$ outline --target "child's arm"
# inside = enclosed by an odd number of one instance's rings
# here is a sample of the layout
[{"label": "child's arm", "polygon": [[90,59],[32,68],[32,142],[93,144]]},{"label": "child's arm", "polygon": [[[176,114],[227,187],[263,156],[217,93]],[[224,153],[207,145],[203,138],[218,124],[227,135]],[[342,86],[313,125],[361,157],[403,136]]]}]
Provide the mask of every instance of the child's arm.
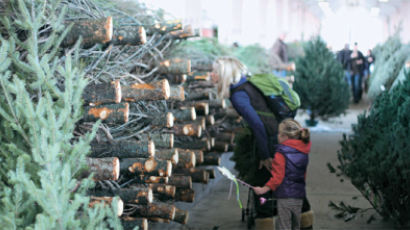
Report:
[{"label": "child's arm", "polygon": [[265,187],[255,187],[253,188],[254,190],[257,195],[261,195],[268,192],[269,190],[270,192],[270,188],[267,186],[263,186]]},{"label": "child's arm", "polygon": [[264,185],[267,186],[271,189],[269,190],[276,190],[278,186],[282,183],[285,175],[285,168],[286,160],[284,156],[281,153],[277,152],[272,163],[272,168],[271,172],[272,176],[269,181]]}]

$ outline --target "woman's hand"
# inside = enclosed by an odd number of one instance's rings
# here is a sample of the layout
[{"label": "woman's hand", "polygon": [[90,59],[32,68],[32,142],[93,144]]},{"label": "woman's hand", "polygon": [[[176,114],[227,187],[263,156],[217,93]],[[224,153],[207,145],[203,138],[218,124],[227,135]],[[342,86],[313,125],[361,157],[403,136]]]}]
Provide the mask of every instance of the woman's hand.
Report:
[{"label": "woman's hand", "polygon": [[263,186],[265,187],[253,187],[253,189],[257,195],[261,195],[266,193],[271,190],[270,189],[268,186]]}]

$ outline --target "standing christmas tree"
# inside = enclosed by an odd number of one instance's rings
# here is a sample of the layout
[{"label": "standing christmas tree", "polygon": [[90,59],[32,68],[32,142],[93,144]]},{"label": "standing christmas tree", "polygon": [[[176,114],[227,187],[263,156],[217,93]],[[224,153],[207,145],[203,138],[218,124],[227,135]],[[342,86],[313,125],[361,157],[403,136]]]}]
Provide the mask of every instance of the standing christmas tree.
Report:
[{"label": "standing christmas tree", "polygon": [[327,48],[325,43],[318,37],[308,42],[304,48],[305,56],[297,59],[296,63],[295,82],[293,86],[295,91],[299,94],[301,101],[301,108],[306,109],[310,111],[310,120],[308,121],[308,125],[314,125],[316,117],[320,116],[326,118],[332,116],[336,116],[344,112],[347,108],[349,104],[349,90],[348,85],[343,78],[343,71],[342,66],[338,63],[329,49]]},{"label": "standing christmas tree", "polygon": [[0,193],[1,202],[0,219],[2,229],[95,229],[122,228],[112,209],[99,205],[93,209],[89,207],[89,199],[85,191],[93,184],[90,179],[79,181],[74,178],[85,165],[85,157],[89,150],[89,143],[93,135],[87,135],[77,139],[73,135],[75,124],[80,118],[82,113],[82,92],[87,83],[82,70],[78,68],[79,60],[71,56],[71,52],[76,52],[75,47],[65,54],[60,47],[65,35],[70,28],[62,25],[65,14],[60,1],[42,1],[20,0],[18,1],[3,1],[0,23],[0,111]]}]

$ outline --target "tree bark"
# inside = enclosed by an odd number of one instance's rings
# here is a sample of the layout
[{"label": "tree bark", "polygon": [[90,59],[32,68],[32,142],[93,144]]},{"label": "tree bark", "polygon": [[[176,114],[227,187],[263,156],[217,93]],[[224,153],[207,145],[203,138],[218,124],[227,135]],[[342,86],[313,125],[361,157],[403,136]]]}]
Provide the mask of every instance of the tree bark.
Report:
[{"label": "tree bark", "polygon": [[89,84],[84,90],[82,96],[84,100],[84,102],[90,104],[88,105],[92,106],[109,103],[120,103],[121,101],[121,88],[120,81],[116,80],[109,83],[95,84]]},{"label": "tree bark", "polygon": [[221,109],[225,109],[226,107],[226,103],[225,99],[214,99],[206,101],[203,102],[208,103],[210,108]]},{"label": "tree bark", "polygon": [[177,165],[176,168],[191,168],[195,167],[196,163],[196,159],[195,154],[193,151],[187,151],[182,149],[178,149],[179,156],[179,160]]},{"label": "tree bark", "polygon": [[175,166],[178,164],[179,160],[179,153],[177,149],[158,149],[156,152],[156,158],[164,160],[170,160],[174,167]]},{"label": "tree bark", "polygon": [[168,184],[170,185],[174,185],[177,189],[180,188],[187,188],[191,189],[192,187],[192,178],[190,176],[186,176],[176,175],[178,176],[173,176],[169,177],[169,181]]},{"label": "tree bark", "polygon": [[154,142],[156,147],[161,148],[173,148],[174,142],[174,134],[172,133],[167,133],[153,132],[149,132],[151,133],[143,134],[142,134],[141,138],[144,140],[150,139],[149,140]]},{"label": "tree bark", "polygon": [[127,27],[114,28],[112,42],[115,45],[141,45],[146,43],[146,34],[145,30],[143,26],[125,26]]},{"label": "tree bark", "polygon": [[202,134],[202,129],[200,125],[194,124],[174,124],[173,129],[174,134],[178,136],[193,136],[200,137]]},{"label": "tree bark", "polygon": [[173,220],[175,216],[175,206],[164,203],[158,203],[160,202],[156,203],[152,203],[145,205],[134,205],[135,210],[132,216],[142,217],[153,218],[161,218],[171,220]]},{"label": "tree bark", "polygon": [[93,141],[91,143],[91,147],[92,153],[91,151],[90,157],[99,157],[97,158],[106,157],[130,158],[147,158],[155,156],[155,146],[153,141],[125,141],[103,142],[99,142]]},{"label": "tree bark", "polygon": [[131,230],[135,228],[136,227],[138,227],[139,230],[148,230],[148,222],[147,218],[142,218],[126,217],[122,217],[121,220],[122,225],[124,230]]},{"label": "tree bark", "polygon": [[211,79],[211,77],[210,72],[192,72],[188,75],[187,76],[187,82],[200,81],[210,81]]},{"label": "tree bark", "polygon": [[174,21],[169,21],[160,23],[156,23],[152,28],[149,28],[150,33],[149,33],[150,35],[156,32],[163,34],[169,33],[169,32],[173,31],[180,30],[183,28],[180,20],[172,20]]},{"label": "tree bark", "polygon": [[220,165],[220,157],[218,153],[208,153],[204,155],[204,163],[203,161],[202,165]]},{"label": "tree bark", "polygon": [[[93,208],[96,204],[98,204],[103,203],[103,204],[112,206],[115,199],[114,198],[116,197],[101,197],[91,196],[90,199],[89,207]],[[117,200],[116,206],[117,204],[117,216],[121,216],[123,212],[124,208],[124,204],[123,201],[119,198]]]},{"label": "tree bark", "polygon": [[196,120],[196,112],[194,107],[179,107],[181,108],[177,109],[171,111],[174,116],[176,122],[178,122],[191,121]]},{"label": "tree bark", "polygon": [[185,149],[202,150],[210,150],[212,146],[210,140],[205,139],[201,139],[199,140],[193,140],[189,142],[181,142],[176,140],[174,146],[177,148]]},{"label": "tree bark", "polygon": [[199,36],[199,34],[196,34],[192,26],[188,25],[186,26],[182,29],[169,32],[169,33],[173,38],[178,39],[185,39],[191,37]]},{"label": "tree bark", "polygon": [[127,103],[122,103],[118,104],[110,104],[95,106],[86,106],[84,110],[85,110],[85,114],[83,117],[84,121],[89,121],[93,122],[98,120],[99,119],[103,120],[104,123],[124,123],[128,122],[129,112],[129,104]]},{"label": "tree bark", "polygon": [[201,164],[203,162],[204,158],[204,154],[202,150],[190,149],[179,149],[181,148],[177,149],[179,153],[180,152],[184,153],[189,152],[187,153],[192,152],[195,154],[195,165]]},{"label": "tree bark", "polygon": [[169,98],[170,94],[170,87],[167,79],[163,79],[161,80],[153,83],[147,84],[149,83],[137,83],[127,86],[122,86],[122,99],[125,101],[129,101],[134,102],[142,100],[146,100],[150,101],[155,100],[166,100]]},{"label": "tree bark", "polygon": [[211,126],[215,124],[215,120],[213,115],[207,115],[206,118],[206,124],[207,126]]},{"label": "tree bark", "polygon": [[156,176],[144,176],[142,179],[143,183],[145,183],[149,184],[154,183],[167,184],[169,182],[169,178],[168,177]]},{"label": "tree bark", "polygon": [[86,158],[90,173],[94,173],[93,178],[93,180],[97,181],[102,180],[118,180],[120,172],[120,163],[118,158],[116,157],[108,157],[106,158]]},{"label": "tree bark", "polygon": [[154,184],[148,184],[149,188],[151,188],[156,197],[161,200],[169,200],[175,198],[176,188],[174,185],[162,184],[156,184],[152,183]]},{"label": "tree bark", "polygon": [[215,145],[210,149],[213,151],[214,151],[218,152],[223,153],[228,151],[229,144],[225,142],[219,141],[215,141]]},{"label": "tree bark", "polygon": [[168,74],[164,77],[170,82],[168,83],[175,84],[181,84],[186,82],[187,76],[186,74]]},{"label": "tree bark", "polygon": [[208,81],[194,81],[189,84],[188,88],[192,90],[193,89],[203,89],[201,90],[208,88],[215,88],[216,85],[212,82]]},{"label": "tree bark", "polygon": [[235,109],[231,108],[227,108],[227,109],[220,111],[215,114],[214,113],[214,118],[217,120],[224,118],[231,119],[236,119],[240,117],[238,113],[237,113]]},{"label": "tree bark", "polygon": [[170,161],[151,158],[125,158],[120,160],[120,170],[122,173],[129,174],[143,175],[152,176],[164,176],[166,177],[171,175],[172,169],[172,164]]},{"label": "tree bark", "polygon": [[175,200],[177,201],[190,202],[190,203],[194,202],[195,195],[195,191],[193,189],[189,188],[178,188],[176,189],[176,193]]},{"label": "tree bark", "polygon": [[183,101],[185,100],[184,87],[182,86],[170,86],[170,95],[169,100],[176,101]]},{"label": "tree bark", "polygon": [[234,141],[235,136],[233,132],[222,132],[217,134],[216,133],[215,138],[219,141],[225,142],[233,145]]},{"label": "tree bark", "polygon": [[175,217],[174,216],[174,221],[182,224],[187,224],[189,216],[189,212],[185,210],[183,210],[176,208]]},{"label": "tree bark", "polygon": [[206,169],[194,168],[187,168],[181,169],[183,168],[178,168],[174,170],[174,176],[180,175],[191,176],[192,180],[192,182],[202,183],[207,184],[209,181],[210,176],[208,171]]},{"label": "tree bark", "polygon": [[186,90],[187,94],[186,97],[186,101],[203,101],[212,100],[213,96],[213,92],[212,94],[211,89],[194,89],[192,90]]},{"label": "tree bark", "polygon": [[160,73],[169,74],[187,74],[191,72],[191,61],[187,59],[175,58],[172,59],[164,60],[157,65],[159,74]]},{"label": "tree bark", "polygon": [[150,124],[153,126],[157,127],[161,127],[172,128],[174,125],[174,117],[172,113],[170,112],[166,113],[165,113],[158,116],[153,116]]},{"label": "tree bark", "polygon": [[126,203],[141,204],[145,204],[152,203],[153,199],[153,192],[151,188],[133,187],[130,188],[115,190],[115,194],[119,196]]},{"label": "tree bark", "polygon": [[199,72],[212,72],[213,70],[213,61],[208,59],[194,59],[192,65],[192,69]]},{"label": "tree bark", "polygon": [[[62,45],[66,47],[74,45],[81,36],[82,38],[81,45],[84,47],[90,47],[98,43],[106,43],[112,40],[113,30],[112,16],[107,16],[109,17],[96,20],[88,20],[74,21],[73,26],[64,39]],[[66,26],[73,22],[65,22]]]}]

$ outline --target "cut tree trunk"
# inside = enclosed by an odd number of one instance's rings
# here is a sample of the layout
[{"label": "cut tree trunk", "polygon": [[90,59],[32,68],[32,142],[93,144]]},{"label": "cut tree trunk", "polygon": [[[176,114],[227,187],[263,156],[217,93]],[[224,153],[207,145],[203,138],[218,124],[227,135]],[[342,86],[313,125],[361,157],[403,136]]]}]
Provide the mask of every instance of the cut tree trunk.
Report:
[{"label": "cut tree trunk", "polygon": [[153,199],[153,192],[151,188],[147,187],[148,188],[136,187],[132,187],[130,188],[120,189],[115,191],[115,194],[119,196],[126,203],[141,204],[145,204],[152,203]]},{"label": "cut tree trunk", "polygon": [[106,157],[130,158],[147,158],[155,156],[155,146],[153,141],[123,141],[105,142],[101,142],[93,141],[91,143],[91,147],[92,153],[91,151],[90,157],[99,157],[97,158]]},{"label": "cut tree trunk", "polygon": [[192,65],[192,69],[196,70],[194,71],[205,72],[212,72],[213,70],[213,61],[209,59],[194,59]]},{"label": "cut tree trunk", "polygon": [[240,117],[238,113],[237,113],[235,109],[231,108],[225,108],[227,109],[218,112],[214,114],[214,118],[217,120],[224,118],[231,119],[236,119]]},{"label": "cut tree trunk", "polygon": [[174,134],[172,133],[166,133],[154,132],[150,132],[152,133],[148,133],[142,134],[141,138],[144,140],[146,140],[148,139],[154,142],[156,147],[161,148],[173,148],[174,142]]},{"label": "cut tree trunk", "polygon": [[114,28],[112,42],[115,45],[141,45],[146,43],[146,34],[145,30],[143,26],[125,26],[127,27]]},{"label": "cut tree trunk", "polygon": [[174,185],[162,184],[153,184],[155,183],[147,185],[152,189],[152,190],[158,199],[163,200],[169,200],[175,198],[176,188]]},{"label": "cut tree trunk", "polygon": [[163,177],[170,176],[172,171],[172,164],[170,161],[151,158],[125,158],[120,160],[120,172],[127,174],[143,175],[152,176],[161,176]]},{"label": "cut tree trunk", "polygon": [[214,100],[209,100],[204,102],[208,103],[210,108],[219,109],[225,109],[226,107],[226,103],[225,99],[212,99]]},{"label": "cut tree trunk", "polygon": [[192,178],[190,176],[186,176],[176,175],[178,176],[173,176],[169,177],[169,181],[168,184],[173,185],[178,189],[179,188],[187,188],[191,189],[192,187]]},{"label": "cut tree trunk", "polygon": [[128,122],[129,112],[129,104],[127,103],[122,103],[118,104],[110,104],[95,106],[86,106],[85,109],[84,121],[89,121],[94,122],[98,120],[99,119],[103,120],[104,123],[117,123],[119,124]]},{"label": "cut tree trunk", "polygon": [[194,202],[195,195],[195,191],[193,189],[189,188],[177,188],[176,190],[176,194],[175,199],[176,201],[191,202],[191,203]]},{"label": "cut tree trunk", "polygon": [[194,124],[174,124],[173,129],[172,129],[175,135],[180,136],[193,136],[200,137],[202,134],[202,129],[200,125]]},{"label": "cut tree trunk", "polygon": [[153,183],[167,184],[169,182],[169,178],[168,177],[156,176],[143,176],[141,181],[144,183],[150,184]]},{"label": "cut tree trunk", "polygon": [[[90,198],[89,207],[93,208],[96,204],[98,204],[102,203],[106,205],[113,206],[115,198],[116,197],[101,197],[91,196]],[[116,202],[117,208],[117,216],[121,216],[123,212],[124,208],[124,203],[119,197],[115,200],[117,200],[117,204]]]},{"label": "cut tree trunk", "polygon": [[212,94],[210,90],[198,89],[194,89],[196,90],[191,90],[187,91],[186,101],[194,101],[207,100],[211,100],[212,98]]},{"label": "cut tree trunk", "polygon": [[121,222],[124,230],[131,230],[135,228],[136,227],[138,227],[139,230],[148,230],[148,222],[147,218],[143,218],[127,217],[121,217]]},{"label": "cut tree trunk", "polygon": [[183,210],[176,208],[175,217],[174,216],[174,221],[182,224],[187,224],[189,216],[189,212],[185,210]]},{"label": "cut tree trunk", "polygon": [[159,202],[155,203],[151,203],[146,205],[133,205],[134,209],[134,213],[130,215],[139,217],[156,218],[161,218],[166,219],[173,220],[175,216],[175,206],[164,203],[160,203]]},{"label": "cut tree trunk", "polygon": [[149,28],[150,33],[149,33],[150,35],[156,32],[163,34],[169,33],[169,32],[173,31],[180,30],[183,28],[180,20],[171,20],[173,21],[169,21],[153,24],[155,25],[151,28]]},{"label": "cut tree trunk", "polygon": [[215,120],[213,115],[207,115],[206,118],[206,124],[207,126],[211,126],[215,124]]},{"label": "cut tree trunk", "polygon": [[179,107],[181,108],[177,109],[171,111],[174,116],[176,122],[180,122],[191,121],[196,120],[196,112],[194,107]]},{"label": "cut tree trunk", "polygon": [[188,75],[187,76],[187,82],[200,81],[210,81],[211,79],[211,77],[210,72],[192,72]]},{"label": "cut tree trunk", "polygon": [[214,179],[215,177],[215,170],[212,168],[207,168],[209,169],[205,169],[208,171],[210,179]]},{"label": "cut tree trunk", "polygon": [[70,22],[65,23],[67,26],[73,22],[73,26],[64,39],[62,45],[66,47],[74,45],[81,36],[82,38],[81,45],[84,47],[90,47],[98,43],[102,43],[103,44],[111,41],[113,34],[113,27],[112,16],[107,16],[109,17],[96,20],[85,20]]},{"label": "cut tree trunk", "polygon": [[191,82],[188,87],[190,90],[195,89],[199,89],[203,90],[207,88],[215,88],[216,85],[212,82],[208,81],[193,81],[195,82]]},{"label": "cut tree trunk", "polygon": [[234,141],[235,136],[233,132],[221,132],[217,134],[216,134],[215,138],[219,141],[226,142],[233,145]]},{"label": "cut tree trunk", "polygon": [[220,155],[217,153],[206,153],[204,156],[204,163],[203,161],[202,165],[220,165]]},{"label": "cut tree trunk", "polygon": [[203,150],[210,150],[212,146],[210,140],[206,139],[199,139],[201,140],[196,139],[188,142],[184,141],[184,142],[176,140],[174,144],[175,147],[178,148],[184,149]]},{"label": "cut tree trunk", "polygon": [[205,132],[206,128],[206,117],[204,116],[198,116],[196,120],[191,122],[191,123],[200,125],[203,131],[204,130]]},{"label": "cut tree trunk", "polygon": [[182,86],[170,86],[170,95],[169,100],[174,101],[183,101],[185,100],[184,87]]},{"label": "cut tree trunk", "polygon": [[177,149],[158,149],[156,152],[156,158],[164,160],[170,160],[173,165],[174,166],[176,166],[178,164],[179,160],[179,153]]},{"label": "cut tree trunk", "polygon": [[129,101],[134,102],[142,100],[146,100],[150,101],[155,100],[167,100],[170,95],[170,87],[167,79],[163,79],[157,82],[149,83],[137,83],[127,86],[122,86],[122,99],[125,101]]},{"label": "cut tree trunk", "polygon": [[180,30],[177,30],[169,32],[169,33],[173,38],[178,39],[185,39],[187,38],[199,36],[199,34],[195,33],[195,31],[192,27],[191,25],[186,25],[188,26],[184,26],[184,28]]},{"label": "cut tree trunk", "polygon": [[228,151],[229,144],[225,142],[219,141],[215,141],[215,143],[213,147],[212,146],[211,150],[214,151],[218,152],[223,153]]},{"label": "cut tree trunk", "polygon": [[190,149],[179,149],[181,148],[177,149],[179,153],[180,152],[184,153],[189,152],[187,153],[192,152],[195,154],[195,165],[200,164],[203,162],[204,158],[204,154],[202,150]]},{"label": "cut tree trunk", "polygon": [[159,74],[160,73],[169,74],[187,74],[191,72],[191,64],[190,60],[186,59],[177,58],[173,58],[173,59],[164,60],[157,65]]},{"label": "cut tree trunk", "polygon": [[193,151],[187,151],[182,149],[178,149],[179,159],[178,163],[176,167],[177,168],[191,168],[195,167],[196,163],[196,159],[195,154]]},{"label": "cut tree trunk", "polygon": [[205,169],[195,168],[183,169],[179,168],[174,170],[174,176],[181,175],[191,176],[192,180],[192,182],[202,183],[207,184],[209,181],[209,177],[210,179],[209,172]]},{"label": "cut tree trunk", "polygon": [[186,82],[187,76],[186,74],[168,74],[164,77],[170,82],[168,83],[175,84],[181,84]]},{"label": "cut tree trunk", "polygon": [[86,158],[87,163],[89,168],[89,173],[93,173],[93,180],[97,181],[104,180],[118,180],[120,172],[120,163],[118,158],[116,157],[109,157],[105,158]]},{"label": "cut tree trunk", "polygon": [[170,112],[166,113],[164,113],[157,116],[154,116],[150,118],[152,119],[150,124],[155,127],[161,127],[172,128],[174,125],[174,117],[172,113]]},{"label": "cut tree trunk", "polygon": [[116,80],[109,83],[95,84],[90,84],[85,88],[83,92],[82,97],[85,103],[87,103],[91,106],[92,106],[109,103],[120,103],[121,101],[121,88],[120,81]]}]

